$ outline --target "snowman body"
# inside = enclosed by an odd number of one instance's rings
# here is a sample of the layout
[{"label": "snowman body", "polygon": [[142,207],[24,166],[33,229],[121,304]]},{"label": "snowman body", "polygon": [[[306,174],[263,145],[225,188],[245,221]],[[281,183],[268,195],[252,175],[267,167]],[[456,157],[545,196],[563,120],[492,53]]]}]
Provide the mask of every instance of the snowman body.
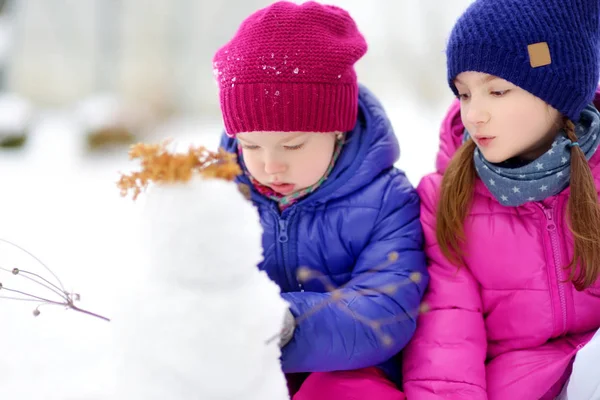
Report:
[{"label": "snowman body", "polygon": [[281,331],[287,304],[281,297],[279,288],[257,265],[262,258],[261,229],[257,211],[243,196],[232,182],[195,177],[190,182],[157,185],[145,194],[143,213],[143,266],[138,266],[140,278],[135,290],[124,301],[123,315],[118,332],[120,366],[117,379],[119,395],[129,399],[289,399],[285,377],[281,370],[278,340],[268,340]]}]

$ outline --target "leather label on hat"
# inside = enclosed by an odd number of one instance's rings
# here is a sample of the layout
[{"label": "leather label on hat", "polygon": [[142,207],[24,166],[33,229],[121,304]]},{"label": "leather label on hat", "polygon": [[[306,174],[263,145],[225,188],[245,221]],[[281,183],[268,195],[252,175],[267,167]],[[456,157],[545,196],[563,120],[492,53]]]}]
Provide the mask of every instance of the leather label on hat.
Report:
[{"label": "leather label on hat", "polygon": [[539,42],[532,44],[528,45],[528,50],[531,68],[535,68],[551,64],[551,57],[549,48],[547,42]]}]

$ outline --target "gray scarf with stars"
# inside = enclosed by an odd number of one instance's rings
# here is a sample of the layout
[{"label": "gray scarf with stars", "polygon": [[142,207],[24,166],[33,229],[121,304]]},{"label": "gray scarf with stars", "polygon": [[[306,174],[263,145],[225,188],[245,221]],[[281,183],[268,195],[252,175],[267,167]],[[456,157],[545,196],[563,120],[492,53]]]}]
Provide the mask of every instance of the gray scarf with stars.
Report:
[{"label": "gray scarf with stars", "polygon": [[[510,161],[498,164],[489,163],[476,148],[474,155],[475,165],[479,176],[496,199],[505,206],[518,206],[530,201],[540,201],[559,193],[569,185],[570,178],[571,142],[561,130],[550,149],[536,160],[520,165]],[[593,156],[600,143],[600,113],[591,103],[583,110],[580,120],[575,126],[575,131],[579,145],[588,160]],[[465,141],[469,136],[469,132],[465,131]]]}]

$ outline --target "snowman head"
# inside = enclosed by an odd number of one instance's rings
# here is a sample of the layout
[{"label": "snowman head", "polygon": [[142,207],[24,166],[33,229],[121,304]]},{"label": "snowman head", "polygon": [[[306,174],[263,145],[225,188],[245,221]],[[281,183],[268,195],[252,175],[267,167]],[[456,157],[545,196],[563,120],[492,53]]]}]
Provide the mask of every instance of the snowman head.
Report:
[{"label": "snowman head", "polygon": [[143,214],[144,236],[152,270],[168,282],[176,282],[184,286],[212,289],[235,286],[244,282],[256,272],[258,263],[262,260],[261,228],[257,210],[238,190],[235,183],[221,180],[197,177],[186,183],[164,184],[158,185],[148,192]]},{"label": "snowman head", "polygon": [[118,184],[124,196],[133,188],[135,198],[151,181],[155,183],[146,193],[142,216],[142,245],[145,250],[142,269],[166,284],[173,283],[182,287],[213,289],[241,284],[249,279],[257,270],[257,266],[262,258],[261,227],[257,210],[232,180],[241,172],[233,154],[208,152],[205,148],[191,149],[185,154],[175,154],[167,152],[166,143],[158,146],[137,145],[133,147],[129,156],[142,159],[142,170],[122,177]]}]

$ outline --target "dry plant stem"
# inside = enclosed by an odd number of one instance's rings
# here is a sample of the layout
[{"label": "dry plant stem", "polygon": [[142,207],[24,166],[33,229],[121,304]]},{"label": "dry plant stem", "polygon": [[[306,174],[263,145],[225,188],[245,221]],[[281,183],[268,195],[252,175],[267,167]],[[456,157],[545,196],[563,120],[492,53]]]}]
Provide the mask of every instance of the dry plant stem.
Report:
[{"label": "dry plant stem", "polygon": [[111,320],[103,316],[81,308],[76,306],[74,302],[79,299],[79,295],[75,294],[74,296],[66,291],[61,281],[44,263],[31,253],[23,248],[7,240],[0,239],[0,241],[8,244],[24,252],[45,268],[57,281],[60,287],[51,282],[47,279],[36,273],[15,268],[11,269],[0,267],[0,270],[28,280],[48,290],[52,293],[60,297],[60,301],[54,300],[15,289],[8,288],[0,283],[0,290],[18,294],[25,296],[25,297],[0,296],[0,299],[41,302],[34,311],[35,316],[39,315],[39,308],[46,305],[64,306],[78,312],[92,316],[107,321]]},{"label": "dry plant stem", "polygon": [[[66,301],[68,300],[64,293],[58,287],[39,275],[34,273],[22,270],[18,270],[18,274],[22,276],[22,277],[42,286],[43,286],[52,291],[58,295]],[[47,284],[38,281],[26,275],[31,275],[36,277],[47,283]],[[13,270],[9,270],[5,268],[0,267],[0,270],[7,272],[12,273]]]},{"label": "dry plant stem", "polygon": [[3,286],[1,290],[7,291],[24,295],[29,297],[33,299],[38,299],[36,300],[52,304],[63,305],[64,303],[59,302],[41,297],[37,296],[17,290],[11,289],[4,286]]},{"label": "dry plant stem", "polygon": [[59,284],[60,285],[60,289],[56,287],[63,292],[66,292],[64,288],[64,286],[60,280],[42,261],[34,255],[25,249],[21,247],[16,244],[11,242],[4,239],[0,239],[0,242],[3,242],[8,244],[26,253],[46,269],[56,280]]},{"label": "dry plant stem", "polygon": [[76,306],[72,303],[68,306],[72,309],[78,312],[85,314],[101,319],[105,321],[110,322],[110,319],[101,315],[85,310]]},{"label": "dry plant stem", "polygon": [[[27,302],[27,301],[32,302],[38,302],[39,304],[39,300],[35,299],[22,298],[18,297],[2,296],[0,296],[0,299],[11,300],[15,300]],[[63,304],[61,303],[60,303],[61,305]]]},{"label": "dry plant stem", "polygon": [[[73,300],[70,295],[66,294],[61,295],[62,301],[57,301],[37,296],[21,291],[9,288],[2,286],[0,290],[8,291],[14,293],[21,294],[30,298],[26,298],[10,297],[0,296],[0,299],[17,300],[22,301],[26,301],[43,302],[36,309],[43,305],[50,305],[63,306],[74,310],[75,311],[95,317],[110,322],[110,319],[103,316],[81,308],[76,306]],[[38,284],[40,283],[34,280],[33,281]],[[48,287],[43,285],[41,286]]]},{"label": "dry plant stem", "polygon": [[[386,325],[406,319],[405,315],[378,320],[373,321],[354,313],[346,307],[341,304],[340,301],[357,294],[365,296],[372,294],[389,294],[389,288],[384,289],[372,288],[367,289],[359,289],[354,292],[347,292],[343,293],[340,288],[329,292],[332,296],[298,317],[295,321],[296,326],[329,305],[336,304],[343,311],[349,314],[361,322],[376,329],[375,324],[379,326]],[[413,282],[411,279],[407,279],[407,280],[395,285],[396,290]],[[279,333],[266,340],[267,345],[281,337]],[[418,315],[417,311],[414,316]]]},{"label": "dry plant stem", "polygon": [[[367,296],[377,294],[392,294],[402,287],[412,283],[418,282],[420,275],[414,274],[401,282],[393,284],[387,284],[380,288],[359,288],[352,291],[342,291],[349,286],[356,286],[361,283],[365,275],[375,273],[384,269],[392,263],[398,260],[398,253],[393,252],[388,255],[387,260],[374,268],[356,277],[338,288],[335,288],[328,277],[317,271],[313,271],[305,267],[298,269],[298,280],[305,282],[315,279],[321,282],[331,296],[298,317],[295,321],[296,327],[300,323],[331,304],[335,304],[343,311],[362,323],[373,328],[375,332],[381,336],[384,343],[389,344],[391,339],[381,333],[381,326],[404,320],[408,317],[403,314],[397,317],[391,317],[379,320],[371,320],[366,317],[356,314],[351,310],[343,305],[340,301],[356,295],[363,296]],[[267,340],[267,345],[280,338],[280,332]],[[419,309],[413,314],[418,315]]]}]

